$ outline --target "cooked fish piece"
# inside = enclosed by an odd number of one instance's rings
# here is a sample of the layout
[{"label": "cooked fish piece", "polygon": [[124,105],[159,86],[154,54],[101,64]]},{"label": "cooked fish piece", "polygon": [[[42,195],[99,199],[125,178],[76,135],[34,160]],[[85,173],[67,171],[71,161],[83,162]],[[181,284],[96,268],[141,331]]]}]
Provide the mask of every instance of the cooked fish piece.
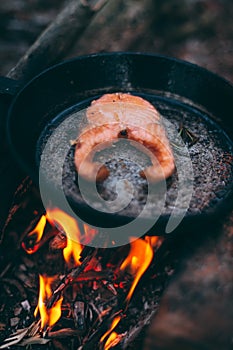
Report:
[{"label": "cooked fish piece", "polygon": [[93,158],[97,150],[103,149],[118,139],[118,135],[121,130],[120,125],[117,123],[113,124],[108,124],[99,126],[95,126],[83,132],[78,139],[76,144],[75,153],[74,159],[76,168],[80,176],[84,177],[87,181],[102,181],[106,179],[109,175],[109,171],[106,166],[97,162],[93,162]]},{"label": "cooked fish piece", "polygon": [[87,117],[89,124],[76,141],[75,156],[75,166],[80,175],[89,181],[102,181],[108,177],[109,171],[105,165],[92,161],[96,152],[104,148],[108,147],[111,143],[115,142],[120,138],[126,138],[133,141],[133,145],[136,145],[150,157],[152,165],[143,170],[140,175],[147,178],[150,182],[156,182],[168,177],[174,172],[175,166],[173,154],[163,126],[162,126],[159,114],[152,104],[140,97],[124,93],[115,93],[111,94],[106,94],[97,100],[93,101],[91,105],[87,110]]},{"label": "cooked fish piece", "polygon": [[94,100],[91,105],[87,110],[87,118],[90,125],[101,125],[113,123],[120,123],[122,130],[129,125],[142,126],[146,125],[150,123],[160,123],[160,117],[158,111],[147,101],[141,97],[128,94],[124,93],[116,93],[114,94],[106,94],[97,100]]}]

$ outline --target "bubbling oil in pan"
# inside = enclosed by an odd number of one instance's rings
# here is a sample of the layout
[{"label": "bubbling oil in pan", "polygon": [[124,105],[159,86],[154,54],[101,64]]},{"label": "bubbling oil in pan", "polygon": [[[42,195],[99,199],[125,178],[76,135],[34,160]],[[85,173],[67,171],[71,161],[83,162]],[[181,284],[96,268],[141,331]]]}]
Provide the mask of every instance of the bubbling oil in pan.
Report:
[{"label": "bubbling oil in pan", "polygon": [[[228,156],[233,154],[231,141],[217,124],[205,113],[201,111],[198,107],[192,106],[177,97],[168,97],[157,94],[132,92],[142,97],[152,103],[164,119],[169,121],[179,133],[181,125],[197,139],[195,143],[185,144],[193,167],[193,185],[192,196],[188,210],[189,214],[196,214],[206,212],[212,208],[231,190],[233,175],[233,168]],[[147,180],[140,177],[139,171],[150,163],[149,158],[133,146],[125,145],[122,141],[95,154],[95,160],[102,163],[107,159],[106,165],[110,171],[109,177],[101,183],[96,184],[98,193],[105,201],[113,201],[116,197],[116,185],[121,180],[127,184],[131,183],[133,190],[133,199],[119,214],[135,218],[142,210],[147,200],[148,191]],[[166,193],[162,190],[160,194],[153,185],[152,200],[144,217],[152,217],[163,207],[163,215],[170,215],[174,207],[178,192],[178,175],[176,171],[166,182]],[[65,195],[78,203],[83,200],[79,189],[76,170],[74,164],[74,146],[71,146],[64,163],[62,184]],[[56,118],[56,123],[68,116],[85,107],[91,103],[91,99],[64,112]],[[50,168],[46,169],[47,175],[56,185],[56,156]],[[168,128],[167,133],[174,152],[179,158],[182,166],[182,152],[179,145],[174,144]],[[39,145],[43,145],[54,127],[52,123],[44,132]],[[93,195],[92,200],[95,208],[102,209],[97,197]],[[82,120],[78,120],[80,132],[86,124],[84,114]],[[52,153],[59,146],[53,144],[54,149],[50,148]],[[184,167],[187,166],[184,156]],[[124,185],[120,190],[125,191]],[[93,99],[100,97],[95,95]]]}]

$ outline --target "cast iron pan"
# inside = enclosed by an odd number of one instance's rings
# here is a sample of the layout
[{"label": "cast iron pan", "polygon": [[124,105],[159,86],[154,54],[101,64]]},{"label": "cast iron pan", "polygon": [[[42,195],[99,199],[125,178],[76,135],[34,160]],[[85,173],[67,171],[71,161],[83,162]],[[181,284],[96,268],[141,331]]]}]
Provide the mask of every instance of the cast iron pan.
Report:
[{"label": "cast iron pan", "polygon": [[[209,219],[212,221],[229,207],[233,187],[232,148],[233,133],[232,112],[233,88],[231,84],[210,72],[190,63],[157,55],[134,53],[108,53],[79,57],[54,66],[41,73],[20,90],[14,98],[10,107],[7,120],[7,138],[16,159],[24,170],[39,184],[38,173],[41,157],[48,141],[57,127],[70,117],[75,126],[73,138],[85,122],[85,115],[82,111],[95,99],[108,92],[127,92],[141,96],[149,101],[157,108],[164,119],[169,122],[165,126],[176,157],[184,158],[183,169],[189,167],[190,163],[186,162],[187,154],[182,153],[185,147],[191,162],[193,186],[192,193],[182,224]],[[111,171],[108,179],[97,185],[97,190],[104,202],[114,200],[116,196],[116,182],[125,179],[132,183],[134,191],[133,199],[127,206],[118,212],[106,213],[94,196],[90,206],[80,192],[73,160],[74,147],[68,146],[62,170],[62,185],[58,177],[59,149],[63,147],[62,135],[58,133],[55,138],[57,142],[48,148],[50,154],[42,173],[48,200],[50,196],[56,197],[59,205],[60,192],[64,193],[70,205],[80,218],[92,225],[105,228],[122,226],[134,220],[142,211],[147,199],[148,191],[153,192],[147,209],[140,218],[143,223],[149,222],[148,231],[154,234],[162,234],[174,231],[167,226],[172,215],[179,215],[187,204],[187,198],[182,193],[182,187],[190,185],[180,181],[179,169],[166,183],[165,196],[161,203],[155,185],[148,189],[147,181],[140,178],[139,171],[148,161],[142,153],[121,145],[116,149],[112,148],[107,165]],[[169,135],[170,122],[183,139],[183,146]],[[96,157],[101,161],[105,155],[100,152]],[[181,190],[180,201],[177,205],[176,200]]]}]

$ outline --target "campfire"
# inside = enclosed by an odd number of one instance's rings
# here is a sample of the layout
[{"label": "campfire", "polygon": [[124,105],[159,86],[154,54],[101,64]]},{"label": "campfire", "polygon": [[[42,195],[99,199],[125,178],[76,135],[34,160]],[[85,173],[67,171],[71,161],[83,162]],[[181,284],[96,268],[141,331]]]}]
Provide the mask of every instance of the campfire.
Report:
[{"label": "campfire", "polygon": [[[25,346],[30,345],[47,347],[52,345],[54,349],[66,348],[81,349],[93,348],[98,349],[109,349],[117,346],[124,347],[135,339],[150,320],[152,316],[157,310],[159,301],[167,278],[169,274],[162,261],[160,252],[163,245],[163,238],[156,236],[146,236],[136,239],[132,235],[131,242],[125,246],[109,248],[93,248],[92,244],[100,232],[86,224],[80,223],[58,208],[49,208],[46,213],[42,213],[41,209],[33,211],[34,217],[21,237],[16,261],[10,263],[3,278],[4,284],[1,297],[3,301],[1,321],[1,349],[16,345]],[[14,214],[10,221],[15,221]]]}]

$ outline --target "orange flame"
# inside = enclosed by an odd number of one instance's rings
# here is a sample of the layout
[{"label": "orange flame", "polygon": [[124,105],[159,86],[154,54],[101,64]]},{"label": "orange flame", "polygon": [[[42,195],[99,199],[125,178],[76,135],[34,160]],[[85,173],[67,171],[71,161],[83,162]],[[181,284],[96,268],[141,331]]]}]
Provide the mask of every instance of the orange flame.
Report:
[{"label": "orange flame", "polygon": [[67,237],[67,246],[64,248],[63,253],[64,258],[67,263],[67,264],[72,265],[72,261],[73,261],[75,265],[80,265],[80,260],[79,262],[81,252],[83,248],[81,244],[80,243],[81,236],[78,224],[75,219],[70,216],[64,212],[56,208],[54,209],[48,209],[47,211],[47,215],[48,219],[52,224],[56,224],[60,226],[66,235]]},{"label": "orange flame", "polygon": [[[29,254],[33,254],[34,253],[39,249],[40,245],[41,244],[39,244],[42,238],[46,224],[46,216],[44,215],[42,215],[39,221],[36,226],[33,230],[29,232],[26,238],[27,242],[23,241],[22,244],[23,249]],[[32,239],[32,243],[31,241]]]},{"label": "orange flame", "polygon": [[61,315],[61,306],[63,298],[62,296],[55,304],[54,304],[52,308],[48,309],[46,307],[46,302],[51,295],[52,295],[52,291],[51,286],[55,278],[54,277],[50,277],[39,275],[39,282],[40,288],[39,293],[38,304],[34,314],[36,316],[39,310],[40,315],[41,319],[41,330],[46,329],[47,326],[51,327],[53,325],[57,322]]},{"label": "orange flame", "polygon": [[[121,319],[121,318],[119,315],[115,317],[112,322],[109,330],[101,337],[100,342],[103,342],[108,335],[113,331],[120,321]],[[108,343],[108,340],[107,341]]]},{"label": "orange flame", "polygon": [[120,339],[117,333],[116,332],[112,332],[108,338],[104,346],[104,350],[108,350],[112,347],[117,345],[119,343]]},{"label": "orange flame", "polygon": [[41,241],[45,228],[47,220],[53,227],[56,226],[60,230],[62,230],[67,237],[67,246],[64,248],[63,253],[65,261],[72,267],[72,265],[79,265],[80,263],[79,259],[84,245],[86,245],[90,243],[98,231],[87,224],[83,224],[83,234],[82,236],[77,221],[66,213],[57,208],[52,209],[47,209],[46,215],[42,215],[39,221],[36,226],[33,230],[29,232],[22,244],[23,249],[29,254],[33,254],[39,249],[41,245]]},{"label": "orange flame", "polygon": [[[123,271],[128,270],[131,275],[134,276],[133,282],[126,298],[126,308],[129,302],[136,287],[141,277],[144,273],[150,264],[152,260],[153,256],[153,248],[158,244],[159,240],[159,236],[146,236],[145,239],[136,239],[132,238],[132,241],[130,246],[130,250],[128,255],[121,265],[119,270]],[[112,332],[117,325],[120,321],[121,317],[117,315],[113,321],[109,330],[101,337],[100,341],[103,342],[108,335],[109,335],[104,347],[104,350],[108,350],[112,347],[118,344],[121,338],[119,336],[116,332]]]},{"label": "orange flame", "polygon": [[88,245],[96,235],[98,231],[87,224],[85,222],[83,225],[84,229],[85,237],[83,241],[81,242],[85,245]]},{"label": "orange flame", "polygon": [[130,274],[134,276],[134,279],[130,289],[126,298],[127,304],[131,298],[134,291],[141,277],[144,273],[150,264],[152,260],[153,256],[153,250],[151,246],[150,240],[137,239],[132,242],[130,247],[130,251],[128,255],[121,265],[120,268],[121,271],[128,270]]},{"label": "orange flame", "polygon": [[160,240],[161,242],[162,240],[163,239],[158,236],[145,236],[145,238],[144,238],[146,242],[147,242],[153,247],[157,246]]}]

